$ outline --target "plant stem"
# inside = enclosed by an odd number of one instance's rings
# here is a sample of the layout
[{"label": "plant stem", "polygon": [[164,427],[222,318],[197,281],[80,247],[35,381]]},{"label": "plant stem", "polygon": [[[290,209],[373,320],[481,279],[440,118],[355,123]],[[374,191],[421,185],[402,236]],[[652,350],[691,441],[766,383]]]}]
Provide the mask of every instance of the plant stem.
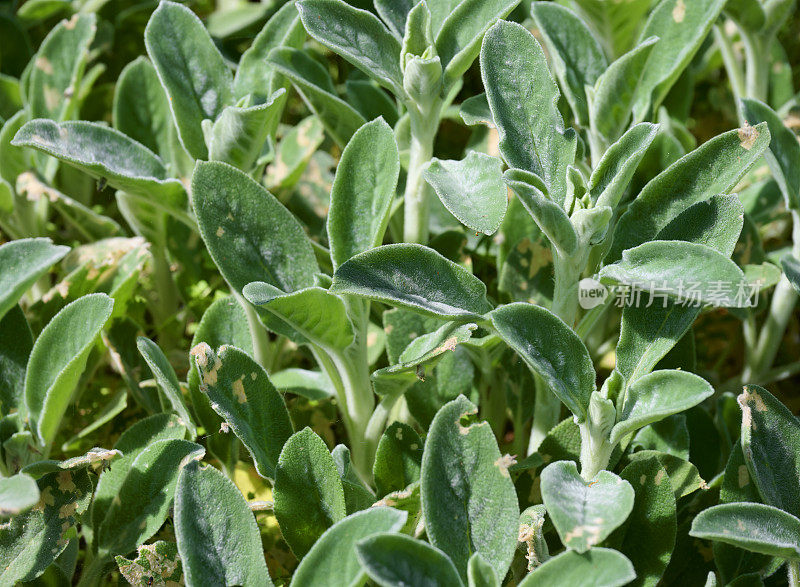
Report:
[{"label": "plant stem", "polygon": [[789,587],[800,587],[800,561],[793,561],[789,560],[791,561],[787,561],[788,581]]},{"label": "plant stem", "polygon": [[744,96],[746,90],[745,86],[744,77],[737,55],[730,38],[725,31],[723,26],[715,25],[713,29],[715,40],[720,50],[723,61],[731,86],[735,101],[738,105],[739,100]]},{"label": "plant stem", "polygon": [[424,168],[430,160],[433,154],[433,143],[438,128],[440,104],[438,100],[432,106],[424,110],[420,110],[412,105],[409,109],[411,136],[408,171],[404,196],[404,242],[426,244],[428,240],[429,193],[430,189],[422,174]]},{"label": "plant stem", "polygon": [[84,568],[79,582],[77,587],[94,587],[101,584],[103,578],[108,564],[108,558],[101,554],[94,558],[88,566]]},{"label": "plant stem", "polygon": [[527,454],[531,454],[537,450],[548,433],[559,422],[561,409],[561,401],[552,391],[546,383],[536,374],[534,374],[534,379],[536,383],[536,388],[533,419],[528,446]]},{"label": "plant stem", "polygon": [[766,102],[767,98],[769,83],[769,66],[768,55],[765,55],[765,50],[769,45],[761,35],[740,29],[745,51],[746,67],[746,80],[745,85],[746,97],[752,98]]},{"label": "plant stem", "polygon": [[254,307],[235,291],[231,291],[244,310],[246,315],[254,352],[254,358],[263,368],[268,370],[272,364],[273,355],[267,331],[261,322]]}]

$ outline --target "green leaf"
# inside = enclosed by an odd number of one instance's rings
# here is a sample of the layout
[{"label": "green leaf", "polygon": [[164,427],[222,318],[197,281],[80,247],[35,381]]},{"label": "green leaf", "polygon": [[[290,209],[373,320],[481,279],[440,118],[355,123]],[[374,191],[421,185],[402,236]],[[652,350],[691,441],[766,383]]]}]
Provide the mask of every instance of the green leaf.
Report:
[{"label": "green leaf", "polygon": [[572,550],[568,550],[549,560],[529,574],[520,583],[520,587],[557,587],[563,585],[592,585],[596,587],[621,587],[636,579],[636,573],[630,561],[622,554],[614,550],[603,548],[594,548],[582,554]]},{"label": "green leaf", "polygon": [[781,260],[781,266],[786,277],[798,293],[800,293],[800,260],[790,254],[786,254]]},{"label": "green leaf", "polygon": [[254,167],[269,136],[277,126],[283,109],[285,90],[281,88],[269,97],[266,102],[248,107],[229,106],[224,109],[212,126],[209,135],[209,159],[227,163],[247,173]]},{"label": "green leaf", "polygon": [[486,296],[486,285],[462,267],[450,261],[431,249],[417,244],[395,244],[382,246],[354,256],[337,269],[330,289],[332,293],[353,295],[376,300],[415,310],[427,315],[455,319],[471,319],[492,310]]},{"label": "green leaf", "polygon": [[331,257],[335,269],[355,255],[364,252],[381,244],[388,223],[400,169],[398,147],[391,128],[382,118],[363,125],[353,136],[342,153],[331,190],[331,200],[327,223],[327,231],[330,245]]},{"label": "green leaf", "polygon": [[509,169],[503,175],[504,182],[511,188],[537,225],[553,246],[564,256],[572,255],[578,247],[578,236],[569,218],[561,205],[549,198],[546,187],[541,179],[533,173],[518,169]]},{"label": "green leaf", "polygon": [[49,238],[31,238],[8,242],[0,246],[0,319],[13,308],[29,288],[41,277],[47,272],[50,267],[64,257],[70,249],[66,246],[54,245]]},{"label": "green leaf", "polygon": [[693,521],[690,535],[699,538],[718,541],[751,551],[794,561],[800,561],[800,519],[778,508],[758,503],[729,503],[711,507],[698,514]]},{"label": "green leaf", "polygon": [[60,121],[74,117],[77,113],[80,84],[89,57],[90,47],[97,29],[97,18],[95,14],[80,14],[59,23],[52,29],[43,42],[34,58],[30,76],[30,88],[27,92],[31,118],[46,118]]},{"label": "green leaf", "polygon": [[509,166],[533,172],[543,178],[551,198],[558,203],[563,203],[567,193],[566,178],[567,166],[574,162],[578,137],[572,129],[564,130],[564,123],[557,107],[559,90],[548,69],[543,50],[532,34],[518,24],[500,21],[485,34],[481,54],[481,71],[489,105],[500,135],[499,149]]},{"label": "green leaf", "polygon": [[215,121],[225,107],[234,103],[233,76],[200,20],[188,7],[173,2],[165,1],[160,3],[148,22],[145,32],[145,45],[168,97],[173,117],[181,143],[194,159],[207,159],[208,153],[202,127],[203,120]]},{"label": "green leaf", "polygon": [[49,120],[37,119],[26,123],[12,140],[11,145],[31,147],[61,160],[97,179],[106,180],[110,186],[170,209],[183,209],[186,201],[185,191],[179,180],[167,176],[166,168],[160,158],[145,147],[118,131],[102,124],[82,121],[69,121],[60,124]]},{"label": "green leaf", "polygon": [[631,462],[652,457],[657,458],[661,465],[667,472],[676,500],[690,494],[699,489],[708,489],[708,486],[700,476],[696,467],[688,461],[671,454],[652,450],[644,450],[635,452],[630,455]]},{"label": "green leaf", "polygon": [[402,529],[408,513],[385,507],[376,507],[355,513],[343,519],[327,530],[303,559],[292,577],[292,585],[298,587],[310,586],[322,584],[351,585],[364,581],[367,573],[361,566],[357,557],[356,543],[377,534],[398,532]]},{"label": "green leaf", "polygon": [[634,585],[654,587],[658,584],[671,558],[675,545],[677,532],[676,501],[667,472],[655,457],[632,462],[620,474],[622,479],[630,483],[635,492],[634,506],[625,525],[611,536],[610,543],[619,545],[619,550],[629,558],[633,564],[637,575]]},{"label": "green leaf", "polygon": [[800,480],[800,422],[785,405],[763,388],[753,385],[747,385],[737,399],[742,411],[741,441],[746,463],[751,476],[764,502],[796,516],[800,515],[800,494],[797,490]]},{"label": "green leaf", "polygon": [[260,97],[266,98],[279,89],[281,81],[280,77],[267,62],[269,53],[275,48],[280,47],[300,48],[307,37],[294,3],[287,2],[272,16],[253,41],[251,46],[243,53],[234,77],[234,88],[237,98],[241,98],[249,94],[253,94]]},{"label": "green leaf", "polygon": [[374,0],[374,6],[376,11],[381,18],[388,26],[397,37],[402,38],[405,28],[406,17],[415,4],[414,0]]},{"label": "green leaf", "polygon": [[647,116],[649,111],[656,111],[658,107],[683,71],[697,52],[728,0],[663,0],[652,12],[640,35],[640,39],[647,39],[654,36],[660,38],[658,51],[652,52],[637,92],[637,97],[634,109],[634,118],[637,123]]},{"label": "green leaf", "polygon": [[40,497],[36,506],[27,512],[13,517],[0,531],[0,584],[11,585],[32,580],[42,574],[45,570],[63,551],[74,534],[78,518],[87,510],[91,496],[92,485],[87,472],[73,472],[50,473],[37,481]]},{"label": "green leaf", "polygon": [[531,6],[531,14],[542,36],[551,59],[552,66],[573,112],[581,125],[587,126],[589,122],[589,112],[584,86],[593,86],[606,69],[608,64],[602,48],[583,20],[570,10],[555,3],[534,2]]},{"label": "green leaf", "polygon": [[765,122],[768,126],[771,139],[768,149],[765,154],[772,175],[780,187],[788,207],[795,210],[800,209],[800,145],[793,131],[785,126],[780,117],[767,105],[759,101],[751,99],[743,99],[741,105],[744,118],[751,124],[758,125]]},{"label": "green leaf", "polygon": [[586,420],[590,397],[595,388],[595,370],[589,353],[582,341],[561,319],[542,307],[524,303],[515,303],[496,309],[491,315],[492,323],[506,343],[544,380],[552,391],[572,412],[579,421]]},{"label": "green leaf", "polygon": [[732,255],[740,236],[744,222],[744,209],[738,196],[734,194],[714,196],[707,200],[696,203],[680,214],[656,235],[656,240],[676,240],[705,245],[728,257]]},{"label": "green leaf", "polygon": [[307,32],[318,41],[351,63],[377,82],[393,92],[398,97],[404,96],[403,77],[400,67],[400,43],[372,13],[352,7],[341,0],[301,0],[296,4]]},{"label": "green leaf", "polygon": [[611,431],[609,440],[613,444],[620,442],[624,437],[647,425],[658,421],[668,416],[688,410],[714,394],[714,390],[710,384],[702,378],[689,372],[673,370],[659,370],[637,379],[627,387],[617,421]]},{"label": "green leaf", "polygon": [[384,432],[378,444],[373,467],[373,473],[378,495],[384,496],[392,492],[401,491],[413,483],[419,481],[423,450],[423,443],[418,433],[409,425],[399,422],[393,422]]},{"label": "green leaf", "polygon": [[201,374],[200,390],[209,397],[212,407],[229,425],[245,446],[253,459],[258,475],[274,479],[276,466],[283,447],[292,434],[293,428],[283,399],[273,386],[263,368],[243,351],[231,346],[223,346],[215,353],[207,343],[200,343],[190,351]]},{"label": "green leaf", "polygon": [[191,461],[201,459],[205,451],[201,446],[185,440],[170,439],[155,441],[139,453],[130,464],[124,477],[119,484],[117,494],[111,501],[102,521],[94,519],[99,526],[96,538],[99,558],[106,559],[114,555],[128,553],[155,534],[164,522],[172,505],[175,489],[181,469]]},{"label": "green leaf", "polygon": [[249,585],[272,585],[264,558],[259,529],[253,514],[239,489],[228,477],[209,465],[201,465],[195,461],[188,464],[181,470],[175,491],[174,521],[176,538],[186,584]]},{"label": "green leaf", "polygon": [[142,545],[138,549],[136,558],[132,560],[119,556],[115,557],[120,573],[127,582],[137,587],[149,587],[155,584],[173,582],[180,583],[183,578],[181,561],[178,555],[177,545],[173,542],[157,541],[155,543]]},{"label": "green leaf", "polygon": [[49,459],[38,461],[30,464],[23,468],[22,472],[38,478],[47,473],[62,471],[75,471],[88,468],[99,468],[105,464],[109,464],[114,460],[121,457],[122,453],[116,449],[109,450],[96,447],[88,450],[85,454],[61,461]]},{"label": "green leaf", "polygon": [[240,293],[246,284],[256,281],[263,281],[288,292],[313,285],[313,274],[319,271],[310,242],[295,217],[273,196],[243,172],[221,162],[199,162],[192,177],[192,200],[202,238],[220,271],[233,289]]},{"label": "green leaf", "polygon": [[111,462],[110,468],[102,472],[98,481],[92,504],[91,515],[93,529],[96,534],[108,511],[130,472],[136,458],[149,446],[158,441],[175,439],[182,440],[187,432],[176,415],[164,413],[160,413],[138,421],[121,435],[114,448],[122,453],[122,457]]},{"label": "green leaf", "polygon": [[187,410],[183,397],[179,381],[171,364],[158,345],[146,337],[137,337],[137,348],[149,367],[159,388],[169,402],[175,412],[180,418],[182,423],[187,429],[192,439],[198,434],[192,419]]},{"label": "green leaf", "polygon": [[382,587],[395,587],[401,585],[437,585],[457,587],[464,586],[453,563],[444,552],[435,547],[406,535],[381,533],[363,539],[355,545],[359,561],[369,577]]},{"label": "green leaf", "polygon": [[741,26],[744,28],[754,32],[760,31],[764,26],[766,22],[766,13],[759,0],[728,0],[724,8],[724,12]]},{"label": "green leaf", "polygon": [[744,175],[758,160],[768,146],[770,138],[766,123],[753,127],[746,127],[719,135],[677,161],[647,184],[620,219],[615,230],[612,248],[606,260],[613,261],[618,260],[623,251],[652,239],[671,221],[690,206],[718,194],[729,193]]},{"label": "green leaf", "polygon": [[356,472],[352,463],[350,450],[344,444],[338,444],[331,453],[337,468],[337,471],[341,480],[345,498],[346,511],[347,515],[360,511],[368,509],[374,505],[376,500],[373,492],[367,488]]},{"label": "green leaf", "polygon": [[24,313],[19,305],[14,305],[0,320],[0,332],[5,333],[0,339],[0,413],[7,415],[15,408],[19,411],[24,407],[24,386],[27,363],[33,344],[33,335]]},{"label": "green leaf", "polygon": [[517,498],[508,470],[514,459],[501,454],[488,422],[474,422],[477,407],[464,397],[460,396],[439,410],[430,426],[423,455],[421,473],[421,492],[426,531],[431,543],[449,556],[462,578],[466,579],[469,558],[476,551],[496,570],[498,576],[505,576],[511,562],[515,550],[519,509]]},{"label": "green leaf", "polygon": [[497,21],[504,18],[519,4],[521,0],[465,0],[457,3],[443,22],[441,27],[436,34],[435,45],[444,70],[443,84],[445,92],[454,85],[470,67],[479,54],[483,38],[488,29]]},{"label": "green leaf", "polygon": [[589,117],[593,129],[608,141],[615,141],[625,132],[630,120],[639,86],[645,73],[649,58],[658,41],[658,38],[648,38],[635,48],[614,61],[597,80],[591,92]]},{"label": "green leaf", "polygon": [[113,124],[115,128],[152,151],[165,157],[170,151],[172,119],[168,100],[154,67],[146,57],[140,56],[123,68],[116,83],[112,110]]},{"label": "green leaf", "polygon": [[275,515],[284,538],[296,556],[303,559],[326,530],[345,517],[346,510],[343,488],[335,463],[323,440],[308,427],[292,435],[283,447],[276,471],[273,490]]},{"label": "green leaf", "polygon": [[489,235],[494,234],[499,228],[507,208],[507,189],[503,183],[502,160],[472,150],[462,161],[432,159],[428,167],[423,173],[424,179],[433,187],[442,203],[459,221],[472,230]]},{"label": "green leaf", "polygon": [[467,575],[469,587],[500,587],[500,582],[494,569],[487,561],[477,552],[471,556],[469,561]]},{"label": "green leaf", "polygon": [[27,474],[21,473],[8,477],[0,478],[0,516],[5,517],[16,516],[30,509],[38,503],[39,499],[39,490],[35,480]]},{"label": "green leaf", "polygon": [[627,519],[634,506],[634,491],[629,482],[608,471],[601,471],[595,478],[588,482],[579,475],[576,464],[571,461],[558,461],[547,466],[541,473],[541,488],[542,498],[548,514],[565,546],[579,553],[583,553],[604,540]]},{"label": "green leaf", "polygon": [[114,301],[105,294],[91,294],[78,299],[65,307],[48,323],[35,342],[27,366],[25,385],[25,401],[31,422],[31,427],[42,446],[49,447],[57,432],[85,366],[89,354],[101,330],[111,316]]},{"label": "green leaf", "polygon": [[615,143],[608,148],[592,172],[587,187],[592,200],[597,207],[608,206],[613,209],[617,207],[630,183],[640,163],[645,156],[649,147],[658,134],[659,127],[650,123],[640,123],[632,127]]},{"label": "green leaf", "polygon": [[332,383],[326,374],[320,371],[314,371],[297,368],[288,368],[271,374],[271,379],[274,386],[282,392],[294,393],[312,400],[321,400],[335,396],[335,389]]},{"label": "green leaf", "polygon": [[275,152],[274,160],[270,166],[265,181],[266,185],[272,189],[287,190],[297,185],[317,149],[322,143],[324,139],[323,125],[319,118],[313,115],[304,119],[287,131],[283,136]]},{"label": "green leaf", "polygon": [[306,52],[294,48],[280,47],[271,51],[267,59],[269,64],[292,82],[310,108],[317,116],[333,139],[341,146],[345,146],[356,131],[366,123],[365,118],[349,104],[339,97],[328,72],[321,64]]},{"label": "green leaf", "polygon": [[485,92],[475,96],[471,96],[463,101],[460,106],[459,114],[466,125],[471,126],[482,124],[490,128],[496,128],[493,117]]},{"label": "green leaf", "polygon": [[725,307],[746,307],[751,293],[740,268],[729,258],[708,246],[680,241],[659,241],[649,242],[624,251],[621,260],[614,264],[605,266],[599,273],[603,281],[639,287],[660,297],[662,306],[665,295],[688,304],[696,303]]},{"label": "green leaf", "polygon": [[454,351],[458,344],[469,341],[477,327],[475,323],[461,324],[449,321],[435,331],[415,338],[405,349],[399,359],[399,365],[405,368],[413,367],[432,360],[448,351]]}]

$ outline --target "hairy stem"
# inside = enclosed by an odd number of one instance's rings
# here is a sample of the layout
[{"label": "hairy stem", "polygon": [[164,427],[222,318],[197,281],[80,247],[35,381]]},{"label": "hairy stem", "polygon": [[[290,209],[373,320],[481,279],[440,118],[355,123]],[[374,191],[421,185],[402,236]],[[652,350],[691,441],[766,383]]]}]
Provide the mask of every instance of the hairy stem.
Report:
[{"label": "hairy stem", "polygon": [[768,39],[764,39],[761,35],[741,29],[741,37],[744,45],[746,64],[746,76],[745,85],[746,97],[752,98],[766,102],[767,98],[769,83]]},{"label": "hairy stem", "polygon": [[422,175],[423,170],[430,160],[433,154],[433,144],[439,121],[439,110],[440,106],[437,100],[437,104],[423,111],[413,107],[409,109],[411,132],[411,138],[409,156],[409,162],[404,199],[404,242],[427,244],[428,238],[429,197],[430,188]]},{"label": "hairy stem", "polygon": [[272,363],[273,355],[267,331],[261,322],[254,307],[239,294],[232,290],[234,295],[244,310],[246,315],[254,351],[254,358],[263,368],[268,370]]},{"label": "hairy stem", "polygon": [[727,74],[729,79],[736,104],[745,94],[746,90],[743,72],[731,38],[725,31],[723,26],[715,25],[713,29],[715,40],[719,48]]}]

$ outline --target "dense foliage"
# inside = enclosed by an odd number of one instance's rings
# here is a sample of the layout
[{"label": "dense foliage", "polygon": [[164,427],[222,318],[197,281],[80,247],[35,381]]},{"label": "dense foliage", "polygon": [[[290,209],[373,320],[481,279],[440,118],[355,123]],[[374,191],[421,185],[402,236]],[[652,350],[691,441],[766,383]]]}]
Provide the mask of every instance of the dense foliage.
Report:
[{"label": "dense foliage", "polygon": [[800,396],[797,391],[800,343],[800,94],[796,94],[800,49],[795,0],[273,0],[201,0],[183,3],[130,0],[26,0],[0,4],[0,513],[0,584],[95,585],[124,581],[137,585],[439,585],[443,586],[800,585]]}]

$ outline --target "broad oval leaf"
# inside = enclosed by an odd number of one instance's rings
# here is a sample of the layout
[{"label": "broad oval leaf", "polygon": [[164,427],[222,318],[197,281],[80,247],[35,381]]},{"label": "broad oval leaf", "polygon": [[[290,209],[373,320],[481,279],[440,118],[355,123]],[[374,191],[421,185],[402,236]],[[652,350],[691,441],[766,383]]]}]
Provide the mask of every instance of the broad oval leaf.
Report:
[{"label": "broad oval leaf", "polygon": [[559,587],[563,585],[592,585],[596,587],[621,587],[629,583],[636,578],[636,573],[630,561],[622,554],[614,550],[605,548],[594,548],[582,554],[572,550],[568,550],[547,561],[531,573],[520,583],[520,587]]},{"label": "broad oval leaf", "polygon": [[499,228],[508,206],[507,190],[503,182],[502,161],[494,157],[471,150],[462,161],[432,159],[428,167],[423,173],[423,177],[433,188],[444,206],[461,222],[470,229],[489,235],[494,234]]},{"label": "broad oval leaf", "polygon": [[272,384],[263,368],[244,352],[232,346],[223,346],[215,353],[207,343],[200,343],[192,349],[191,353],[200,372],[200,391],[208,396],[212,407],[229,425],[245,446],[253,459],[257,472],[263,477],[274,478],[276,466],[282,449],[294,431],[283,399]]},{"label": "broad oval leaf", "polygon": [[565,546],[579,553],[585,552],[605,539],[618,527],[624,523],[633,508],[635,495],[631,484],[609,471],[602,471],[592,480],[588,482],[581,477],[574,462],[570,461],[558,461],[547,466],[541,473],[541,488],[542,498],[548,514]]},{"label": "broad oval leaf", "polygon": [[12,145],[31,147],[55,157],[98,179],[104,179],[114,188],[146,199],[170,208],[182,209],[186,201],[185,190],[178,179],[168,178],[165,166],[159,157],[145,147],[118,131],[99,123],[80,121],[70,121],[59,123],[43,119],[36,119],[25,124],[18,132],[12,141]]},{"label": "broad oval leaf", "polygon": [[369,577],[382,587],[395,587],[399,585],[463,587],[463,583],[450,558],[438,548],[404,534],[390,534],[384,533],[365,538],[356,544],[356,550],[359,561]]},{"label": "broad oval leaf", "polygon": [[513,458],[501,454],[488,422],[473,422],[478,408],[461,396],[441,407],[430,426],[423,455],[421,473],[421,492],[426,531],[431,543],[449,556],[461,576],[465,580],[470,556],[477,551],[494,568],[498,576],[505,576],[511,562],[515,548],[519,508],[516,494],[508,469],[513,463]]},{"label": "broad oval leaf", "polygon": [[676,240],[702,244],[716,250],[726,257],[730,257],[733,253],[740,236],[744,222],[744,209],[738,195],[716,195],[707,200],[696,203],[680,214],[657,234],[655,240]]},{"label": "broad oval leaf", "polygon": [[394,422],[386,430],[379,441],[373,466],[373,474],[377,490],[377,494],[381,497],[392,492],[402,491],[411,484],[419,480],[423,450],[423,443],[418,433],[410,426],[401,422]]},{"label": "broad oval leaf", "polygon": [[469,319],[482,315],[491,310],[491,306],[486,297],[486,286],[475,276],[430,248],[421,245],[406,243],[402,244],[385,245],[354,256],[337,269],[329,292],[359,296],[411,309],[428,315],[454,319]]},{"label": "broad oval leaf", "polygon": [[616,444],[625,436],[647,425],[658,421],[670,415],[680,413],[693,407],[714,394],[714,390],[710,384],[702,378],[692,373],[674,370],[660,370],[649,374],[636,380],[626,388],[623,402],[616,425],[612,428],[609,439],[611,443]]},{"label": "broad oval leaf", "polygon": [[34,343],[28,363],[25,382],[25,400],[31,423],[31,427],[42,446],[49,446],[57,432],[95,341],[111,315],[114,304],[114,300],[104,294],[89,294],[66,306],[48,323]]},{"label": "broad oval leaf", "polygon": [[322,584],[353,585],[366,578],[366,574],[357,557],[356,544],[360,541],[376,534],[398,532],[402,529],[408,514],[405,512],[386,507],[376,507],[357,512],[343,519],[327,530],[303,559],[293,575],[291,585],[298,587],[311,587]]},{"label": "broad oval leaf", "polygon": [[717,505],[703,511],[694,518],[690,534],[695,537],[722,542],[751,551],[794,561],[800,561],[800,519],[776,507],[757,503],[742,502]]},{"label": "broad oval leaf", "polygon": [[592,360],[585,346],[578,336],[560,319],[551,312],[539,306],[523,303],[514,303],[497,309],[491,313],[492,324],[506,343],[545,381],[549,387],[580,421],[586,420],[590,397],[596,386],[596,376]]},{"label": "broad oval leaf", "polygon": [[20,473],[8,477],[0,478],[0,516],[5,517],[12,516],[16,516],[30,509],[38,503],[39,499],[39,490],[36,481],[30,476],[24,473]]},{"label": "broad oval leaf", "polygon": [[13,308],[29,288],[54,264],[64,257],[71,248],[59,245],[53,245],[49,238],[32,238],[10,241],[0,246],[0,319],[12,308]]},{"label": "broad oval leaf", "polygon": [[181,143],[195,159],[207,159],[208,153],[202,127],[202,120],[215,121],[225,107],[233,103],[233,76],[200,20],[188,7],[164,0],[154,11],[145,30],[145,45],[169,99],[173,117]]},{"label": "broad oval leaf", "polygon": [[344,493],[336,465],[323,440],[309,428],[304,428],[289,439],[282,450],[276,471],[273,490],[275,515],[283,536],[296,556],[302,559],[311,549],[328,528],[344,518],[346,514]]},{"label": "broad oval leaf", "polygon": [[237,486],[222,473],[209,465],[201,465],[195,461],[188,464],[181,470],[175,491],[174,521],[178,550],[187,584],[248,585],[272,585],[264,558],[259,529],[254,516]]},{"label": "broad oval leaf", "polygon": [[391,128],[382,118],[363,125],[350,139],[339,161],[331,191],[331,199],[327,223],[327,230],[334,269],[355,255],[380,245],[387,226],[398,180],[400,165],[398,147]]}]

